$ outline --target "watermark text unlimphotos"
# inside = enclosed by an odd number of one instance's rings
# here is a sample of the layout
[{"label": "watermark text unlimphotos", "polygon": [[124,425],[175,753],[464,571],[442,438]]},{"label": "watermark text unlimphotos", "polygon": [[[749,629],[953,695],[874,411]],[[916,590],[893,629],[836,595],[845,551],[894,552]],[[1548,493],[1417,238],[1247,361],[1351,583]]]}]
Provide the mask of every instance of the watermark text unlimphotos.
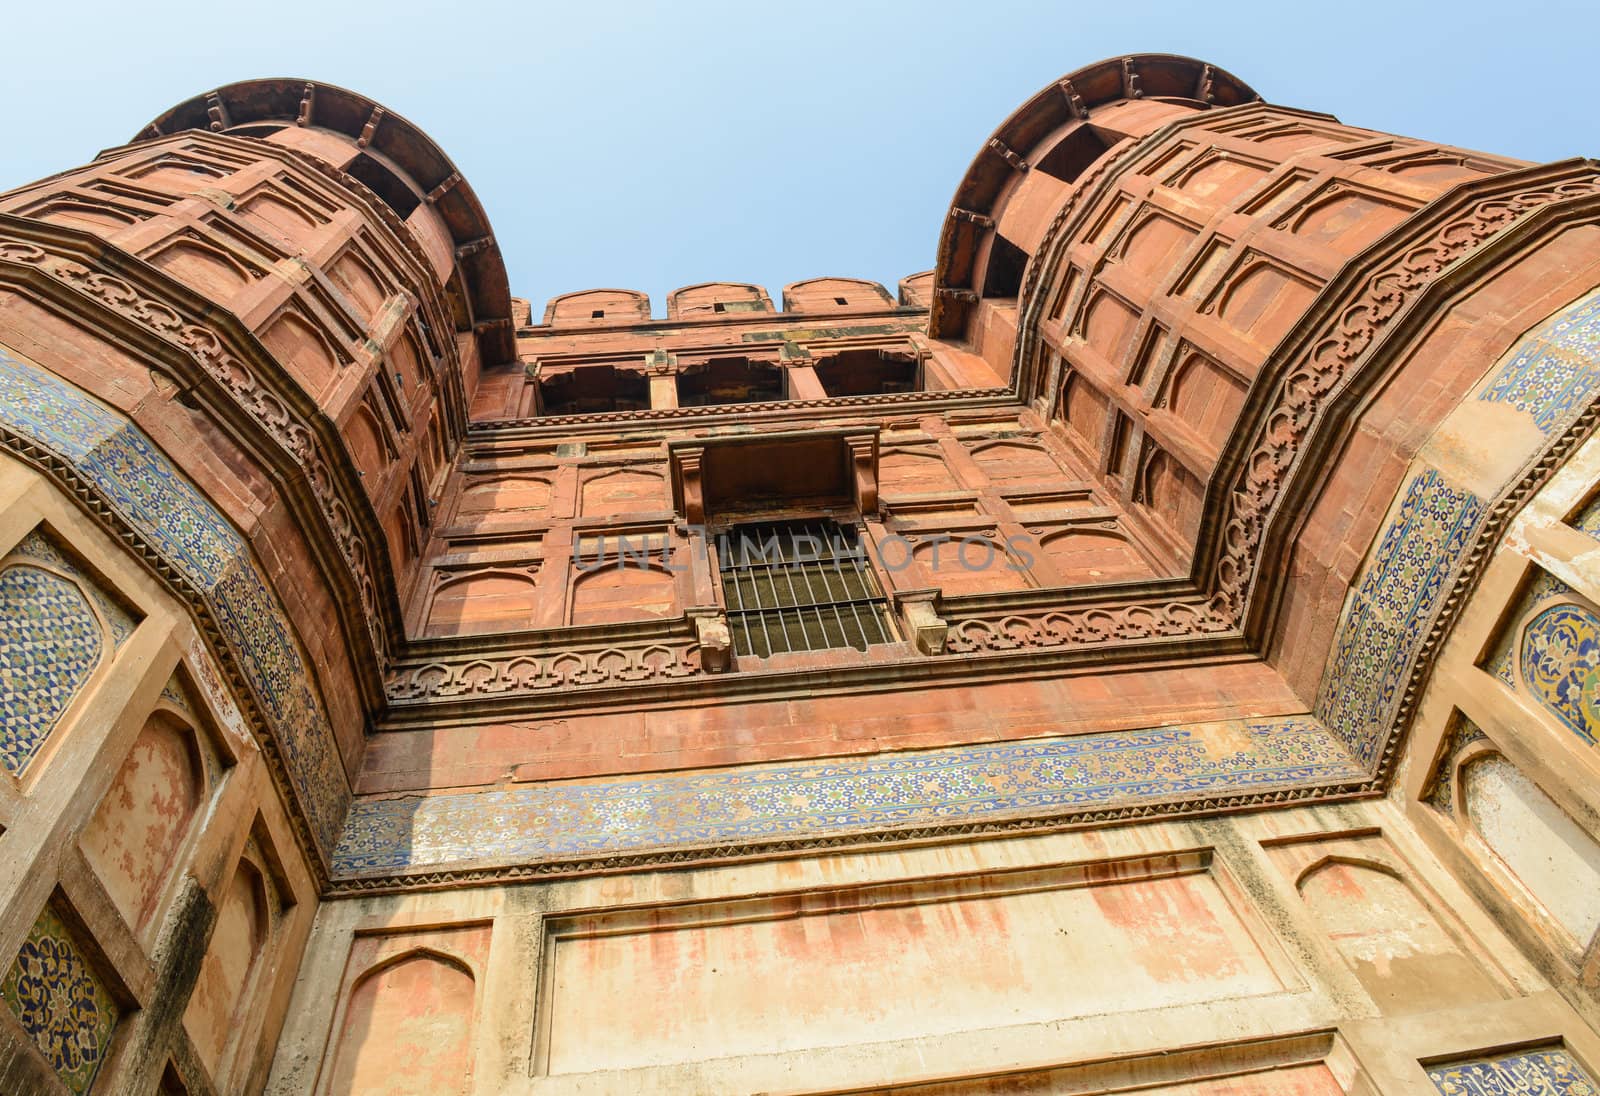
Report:
[{"label": "watermark text unlimphotos", "polygon": [[[751,564],[866,563],[871,558],[884,572],[899,573],[912,565],[918,548],[927,549],[919,562],[932,571],[953,570],[980,572],[998,567],[1013,571],[1026,571],[1035,561],[1036,540],[1029,535],[1015,534],[1005,537],[1003,549],[994,537],[975,533],[960,535],[945,533],[920,535],[913,539],[891,533],[874,542],[840,535],[825,536],[803,531],[769,530],[760,535],[739,531],[724,535],[723,552],[732,554],[742,566]],[[677,562],[671,538],[663,533],[605,535],[580,546],[573,559],[579,571],[587,572],[608,568],[639,568],[680,572],[689,570],[688,564]],[[689,543],[703,554],[709,541],[703,527],[691,525]]]}]

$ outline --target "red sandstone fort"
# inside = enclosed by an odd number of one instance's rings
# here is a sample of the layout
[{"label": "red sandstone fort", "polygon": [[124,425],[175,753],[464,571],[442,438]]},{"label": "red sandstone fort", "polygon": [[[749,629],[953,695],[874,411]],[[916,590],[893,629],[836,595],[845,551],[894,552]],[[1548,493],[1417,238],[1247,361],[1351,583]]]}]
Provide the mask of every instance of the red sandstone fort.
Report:
[{"label": "red sandstone fort", "polygon": [[250,80],[197,95],[90,162],[0,196],[0,1092],[63,1094],[840,1094],[1161,1093],[1169,1096],[1594,1094],[1600,1051],[1600,166],[1580,157],[1542,166],[1360,128],[1311,109],[1271,104],[1239,78],[1199,60],[1143,54],[1094,63],[1050,84],[1001,123],[955,185],[932,267],[889,287],[853,278],[685,286],[658,302],[630,289],[582,289],[536,307],[512,295],[488,213],[443,150],[388,106],[306,79]]}]

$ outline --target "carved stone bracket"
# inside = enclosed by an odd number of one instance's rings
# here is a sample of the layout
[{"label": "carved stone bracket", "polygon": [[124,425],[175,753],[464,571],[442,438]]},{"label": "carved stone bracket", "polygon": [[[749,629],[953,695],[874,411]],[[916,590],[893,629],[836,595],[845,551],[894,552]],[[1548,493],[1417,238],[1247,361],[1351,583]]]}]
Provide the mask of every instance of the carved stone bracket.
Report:
[{"label": "carved stone bracket", "polygon": [[936,655],[944,653],[949,624],[937,614],[936,603],[941,591],[934,589],[899,591],[893,597],[905,633],[919,652],[925,655]]},{"label": "carved stone bracket", "polygon": [[706,515],[702,475],[705,450],[703,446],[684,446],[671,451],[673,484],[679,514],[688,525],[695,526],[705,525]]},{"label": "carved stone bracket", "polygon": [[879,508],[877,435],[873,434],[845,436],[844,444],[849,453],[855,490],[855,500],[859,513],[864,517],[875,516]]},{"label": "carved stone bracket", "polygon": [[731,635],[726,616],[719,607],[707,607],[690,608],[686,613],[694,624],[701,669],[708,674],[725,672],[731,667]]}]

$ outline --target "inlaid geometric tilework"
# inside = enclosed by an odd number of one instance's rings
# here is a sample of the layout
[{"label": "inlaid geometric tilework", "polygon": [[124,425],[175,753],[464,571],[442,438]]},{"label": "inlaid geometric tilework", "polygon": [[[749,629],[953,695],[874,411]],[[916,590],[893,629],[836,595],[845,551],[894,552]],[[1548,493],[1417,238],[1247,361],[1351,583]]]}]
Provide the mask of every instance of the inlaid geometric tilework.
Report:
[{"label": "inlaid geometric tilework", "polygon": [[[1488,510],[1486,500],[1453,483],[1439,470],[1425,466],[1410,482],[1342,612],[1339,632],[1318,697],[1316,712],[1362,763],[1374,763],[1388,741],[1405,695],[1402,688],[1438,612],[1440,597],[1457,576],[1462,555],[1475,542]],[[1565,308],[1525,336],[1479,388],[1479,400],[1509,404],[1531,417],[1545,437],[1557,437],[1600,393],[1600,293]],[[1489,661],[1490,668],[1509,682],[1509,656],[1497,651]]]},{"label": "inlaid geometric tilework", "polygon": [[310,683],[312,679],[281,605],[256,566],[248,544],[142,432],[125,417],[19,355],[0,346],[0,427],[25,437],[67,462],[137,534],[205,598],[271,726],[317,842],[326,850],[335,841],[349,801],[349,788],[335,753],[326,714]]},{"label": "inlaid geometric tilework", "polygon": [[103,629],[81,589],[61,576],[11,557],[0,570],[0,762],[13,775],[23,774],[102,659],[104,651]]},{"label": "inlaid geometric tilework", "polygon": [[120,1011],[106,986],[95,974],[72,932],[48,904],[30,931],[0,986],[0,995],[69,1091],[78,1094],[87,1093],[107,1052]]},{"label": "inlaid geometric tilework", "polygon": [[1507,403],[1531,415],[1541,431],[1548,434],[1591,398],[1600,382],[1600,297],[1593,297],[1568,308],[1521,343],[1506,366],[1480,394],[1480,400]]},{"label": "inlaid geometric tilework", "polygon": [[50,539],[44,532],[36,529],[23,538],[12,550],[12,555],[25,557],[38,561],[48,568],[72,577],[87,591],[101,618],[111,630],[114,645],[119,646],[132,634],[137,622],[132,615]]},{"label": "inlaid geometric tilework", "polygon": [[335,874],[418,869],[466,861],[537,862],[624,851],[752,842],[955,823],[1192,797],[1197,798],[1359,780],[1366,774],[1314,718],[1294,717],[1257,722],[1105,733],[1036,741],[978,745],[829,761],[751,766],[725,771],[677,773],[596,782],[547,784],[469,793],[355,802],[334,859]]},{"label": "inlaid geometric tilework", "polygon": [[1600,361],[1600,295],[1595,295],[1572,304],[1545,324],[1536,334],[1558,349],[1574,353],[1591,363]]},{"label": "inlaid geometric tilework", "polygon": [[1428,1077],[1443,1096],[1600,1096],[1600,1086],[1567,1051],[1558,1047],[1525,1051],[1470,1061],[1427,1067]]},{"label": "inlaid geometric tilework", "polygon": [[1374,761],[1389,731],[1389,722],[1413,658],[1462,551],[1470,544],[1483,512],[1483,502],[1470,492],[1451,485],[1438,470],[1428,469],[1414,478],[1347,606],[1338,639],[1320,694],[1318,713],[1351,752],[1366,765]]}]

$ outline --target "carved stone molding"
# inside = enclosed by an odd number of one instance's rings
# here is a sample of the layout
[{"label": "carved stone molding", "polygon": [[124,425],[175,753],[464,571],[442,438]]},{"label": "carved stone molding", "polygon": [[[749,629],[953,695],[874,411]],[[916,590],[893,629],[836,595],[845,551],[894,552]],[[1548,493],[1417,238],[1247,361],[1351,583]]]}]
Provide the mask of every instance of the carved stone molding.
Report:
[{"label": "carved stone molding", "polygon": [[1600,172],[1585,161],[1510,172],[1471,189],[1478,192],[1427,207],[1416,217],[1424,220],[1424,232],[1414,226],[1388,248],[1388,256],[1363,274],[1355,289],[1331,283],[1315,323],[1290,336],[1263,373],[1267,386],[1258,383],[1249,446],[1230,446],[1232,477],[1219,474],[1208,493],[1208,510],[1220,514],[1220,544],[1209,584],[1220,611],[1242,622],[1258,572],[1264,538],[1290,480],[1299,472],[1308,438],[1358,374],[1373,366],[1390,331],[1443,274],[1531,213],[1556,204],[1600,197]]},{"label": "carved stone molding", "polygon": [[948,410],[947,405],[954,402],[984,405],[1011,402],[1014,392],[1007,386],[890,393],[820,399],[645,409],[633,411],[507,419],[471,424],[470,434],[480,437],[492,437],[511,431],[546,432],[543,428],[629,426],[647,422],[672,421],[672,425],[695,425],[693,420],[766,415],[787,419],[799,412],[833,412],[883,409],[898,414],[914,413],[925,406],[931,413]]},{"label": "carved stone molding", "polygon": [[704,666],[698,638],[692,636],[574,650],[566,646],[534,647],[514,653],[455,656],[430,660],[416,659],[389,672],[386,689],[391,703],[400,706],[430,700],[463,700],[567,692],[603,686],[632,685],[648,681],[675,680],[711,672]]},{"label": "carved stone molding", "polygon": [[1191,637],[1215,637],[1235,633],[1234,620],[1216,609],[1209,599],[1197,596],[1153,605],[1096,605],[950,618],[945,651],[950,654],[1096,645]]},{"label": "carved stone molding", "polygon": [[[251,337],[231,335],[220,324],[201,322],[184,303],[182,292],[161,293],[93,268],[45,235],[29,231],[29,224],[0,216],[0,262],[32,268],[168,343],[190,358],[293,464],[295,480],[305,483],[314,510],[347,569],[360,606],[349,634],[368,636],[380,666],[401,643],[398,606],[378,524],[334,428],[311,406],[307,397]],[[151,271],[148,281],[159,284],[160,276]],[[365,527],[357,515],[365,511]]]}]

